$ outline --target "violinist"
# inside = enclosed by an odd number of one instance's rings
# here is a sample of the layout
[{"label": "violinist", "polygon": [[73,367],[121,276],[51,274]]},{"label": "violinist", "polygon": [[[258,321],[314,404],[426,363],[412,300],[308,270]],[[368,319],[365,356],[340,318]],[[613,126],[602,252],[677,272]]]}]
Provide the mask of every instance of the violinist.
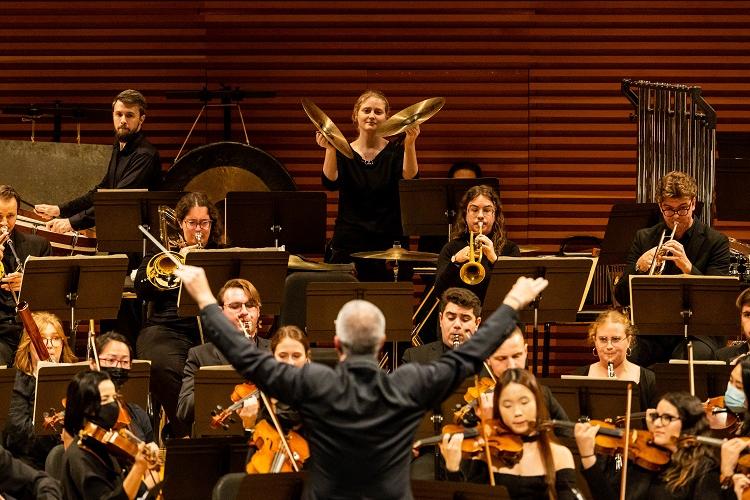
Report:
[{"label": "violinist", "polygon": [[716,359],[725,361],[729,364],[736,364],[747,356],[749,352],[748,339],[750,339],[750,287],[741,292],[736,301],[736,305],[740,315],[740,321],[743,340],[726,347],[723,347],[716,352]]},{"label": "violinist", "polygon": [[[125,337],[121,334],[112,331],[96,337],[95,343],[98,354],[101,370],[108,374],[118,392],[118,400],[121,405],[125,420],[122,424],[136,436],[143,441],[148,442],[154,441],[153,427],[146,411],[136,403],[125,401],[119,395],[123,385],[128,381],[131,365],[132,353],[130,345]],[[90,358],[89,363],[92,370],[96,368],[95,361]]]},{"label": "violinist", "polygon": [[[680,435],[707,436],[710,432],[703,405],[696,397],[684,392],[671,392],[662,396],[656,407],[647,411],[647,424],[653,435],[653,445],[671,452],[670,460],[661,471],[652,471],[631,462],[627,470],[626,498],[635,500],[690,499],[712,500],[721,498],[719,483],[719,465],[708,447],[701,445],[678,446]],[[580,453],[584,476],[595,500],[608,500],[616,498],[621,476],[615,458],[596,455],[595,438],[600,426],[587,423],[577,423],[575,427],[575,438]]]},{"label": "violinist", "polygon": [[635,328],[627,316],[616,310],[609,310],[599,314],[595,321],[590,325],[588,332],[588,341],[592,348],[593,355],[599,360],[589,365],[579,368],[572,373],[579,375],[601,378],[614,378],[632,381],[639,385],[640,400],[641,408],[651,408],[655,403],[655,375],[653,371],[639,366],[629,361],[627,357],[636,341]]},{"label": "violinist", "polygon": [[[197,317],[178,317],[177,310],[178,288],[163,290],[158,288],[147,279],[147,266],[153,254],[147,254],[138,269],[134,282],[137,295],[147,303],[149,313],[146,320],[146,327],[140,331],[136,344],[137,358],[151,360],[150,391],[154,400],[154,411],[158,413],[159,407],[163,407],[169,422],[164,433],[173,437],[188,435],[191,428],[183,426],[177,417],[177,406],[184,368],[189,349],[202,343]],[[184,195],[176,205],[175,214],[185,245],[178,251],[183,255],[201,246],[209,249],[218,247],[223,234],[223,228],[218,211],[205,193],[193,192]]]},{"label": "violinist", "polygon": [[[261,300],[259,292],[251,282],[243,279],[232,279],[227,281],[217,294],[216,298],[221,308],[223,314],[232,324],[237,335],[242,336],[248,341],[253,343],[263,350],[269,350],[269,341],[258,335],[260,323]],[[195,373],[203,366],[214,366],[230,364],[214,344],[209,342],[189,349],[183,373],[181,388],[179,393],[177,415],[184,428],[188,429],[188,434],[194,420],[194,381]]]},{"label": "violinist", "polygon": [[438,258],[435,291],[438,295],[450,287],[459,287],[468,289],[475,293],[483,303],[490,279],[488,275],[478,284],[470,285],[463,282],[460,277],[460,267],[470,260],[469,232],[473,232],[476,236],[473,242],[482,250],[479,262],[489,274],[499,256],[520,256],[519,246],[508,239],[505,231],[502,207],[498,194],[489,185],[474,186],[467,190],[460,203],[460,211],[449,242],[443,247]]},{"label": "violinist", "polygon": [[52,250],[49,241],[37,235],[23,233],[16,229],[16,222],[21,199],[17,191],[9,185],[0,185],[0,261],[4,269],[4,275],[0,277],[0,365],[12,365],[23,328],[21,322],[17,319],[15,308],[17,303],[15,294],[20,291],[23,278],[23,270],[21,266],[28,256],[51,256]]},{"label": "violinist", "polygon": [[139,443],[131,457],[133,464],[125,475],[122,465],[116,455],[114,448],[96,440],[92,434],[84,431],[85,424],[90,423],[108,432],[116,423],[120,412],[116,397],[116,389],[106,372],[86,371],[77,374],[69,384],[66,399],[67,403],[64,423],[65,429],[71,436],[79,436],[65,452],[64,463],[63,489],[67,500],[133,499],[146,492],[147,488],[143,482],[151,473],[155,474],[159,463],[153,458],[159,451],[154,443]]},{"label": "violinist", "polygon": [[[724,399],[725,406],[735,413],[744,415],[743,423],[739,428],[735,437],[724,442],[721,448],[721,477],[722,487],[726,489],[730,484],[730,480],[734,474],[741,455],[748,452],[748,436],[750,436],[750,414],[747,410],[748,406],[748,391],[750,387],[750,358],[745,357],[741,360],[731,372]],[[737,479],[735,483],[745,483]]]},{"label": "violinist", "polygon": [[[36,381],[39,359],[28,334],[25,330],[16,353],[15,365],[17,369],[5,433],[7,449],[15,456],[33,467],[43,470],[46,458],[50,450],[60,442],[60,435],[42,436],[35,435],[32,423],[36,392]],[[51,357],[57,362],[72,363],[77,361],[68,343],[59,319],[54,315],[47,312],[34,312],[31,316],[38,327],[43,340]],[[55,410],[63,411],[62,405]]]},{"label": "violinist", "polygon": [[516,464],[492,464],[490,468],[481,455],[468,460],[461,460],[461,447],[464,437],[461,432],[451,436],[445,433],[440,448],[445,460],[447,469],[451,474],[450,479],[461,479],[473,482],[486,483],[491,469],[496,484],[506,486],[511,498],[528,500],[541,498],[566,499],[575,499],[576,473],[572,454],[568,448],[556,442],[551,430],[539,425],[548,420],[548,413],[539,387],[534,376],[525,369],[513,368],[505,371],[498,380],[493,396],[493,418],[499,421],[501,426],[520,437],[523,443],[523,454]]}]

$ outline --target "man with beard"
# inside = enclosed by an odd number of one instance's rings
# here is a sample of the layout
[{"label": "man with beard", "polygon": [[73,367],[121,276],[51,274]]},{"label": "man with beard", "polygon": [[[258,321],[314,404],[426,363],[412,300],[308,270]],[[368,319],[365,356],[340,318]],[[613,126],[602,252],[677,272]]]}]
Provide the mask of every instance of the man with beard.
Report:
[{"label": "man with beard", "polygon": [[114,129],[116,138],[106,174],[99,184],[82,196],[59,205],[35,204],[35,212],[43,217],[52,219],[47,222],[47,229],[60,233],[89,228],[95,226],[94,203],[94,193],[100,189],[158,189],[162,179],[160,158],[156,149],[146,138],[142,130],[146,108],[146,100],[140,92],[131,89],[121,92],[112,103]]}]

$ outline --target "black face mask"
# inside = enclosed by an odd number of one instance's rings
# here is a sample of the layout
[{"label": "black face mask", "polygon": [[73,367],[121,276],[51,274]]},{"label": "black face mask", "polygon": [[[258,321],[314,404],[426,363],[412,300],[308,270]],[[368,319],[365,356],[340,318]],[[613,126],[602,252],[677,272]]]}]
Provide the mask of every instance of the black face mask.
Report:
[{"label": "black face mask", "polygon": [[129,379],[129,369],[124,369],[120,367],[101,367],[102,371],[107,373],[115,386],[115,388],[119,391],[122,385],[126,383]]},{"label": "black face mask", "polygon": [[117,401],[113,401],[113,402],[102,405],[101,406],[97,416],[89,419],[91,422],[106,429],[111,429],[117,422],[120,411],[119,405]]}]

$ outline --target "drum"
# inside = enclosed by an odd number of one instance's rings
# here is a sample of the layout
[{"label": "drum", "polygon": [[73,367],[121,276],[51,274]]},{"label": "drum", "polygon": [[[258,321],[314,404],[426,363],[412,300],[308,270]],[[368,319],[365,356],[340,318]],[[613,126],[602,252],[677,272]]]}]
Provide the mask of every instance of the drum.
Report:
[{"label": "drum", "polygon": [[56,256],[85,255],[93,255],[97,254],[95,234],[89,230],[71,232],[62,234],[53,232],[46,229],[44,221],[31,211],[19,209],[15,227],[20,231],[27,234],[35,234],[41,236],[50,241],[52,248],[52,254]]},{"label": "drum", "polygon": [[750,262],[747,255],[732,249],[730,249],[730,255],[729,274],[732,276],[738,276],[741,281],[750,281]]}]

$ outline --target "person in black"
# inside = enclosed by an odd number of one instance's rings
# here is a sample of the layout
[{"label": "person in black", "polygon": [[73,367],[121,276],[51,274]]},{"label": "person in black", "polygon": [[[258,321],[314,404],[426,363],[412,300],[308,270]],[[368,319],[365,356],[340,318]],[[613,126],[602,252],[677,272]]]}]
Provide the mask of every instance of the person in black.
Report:
[{"label": "person in black", "polygon": [[[169,430],[172,436],[185,436],[191,431],[177,419],[177,407],[183,372],[189,349],[203,342],[196,317],[179,317],[177,313],[178,283],[174,282],[171,288],[163,289],[156,286],[147,278],[147,266],[154,254],[146,254],[137,271],[134,283],[137,296],[147,303],[148,313],[145,328],[141,330],[136,343],[137,358],[151,360],[150,388],[154,401],[153,408],[156,413],[161,404],[164,409],[170,424]],[[179,200],[175,209],[175,216],[181,230],[184,243],[179,252],[184,255],[189,251],[200,246],[209,249],[218,247],[224,231],[217,211],[204,192],[188,193]]]},{"label": "person in black", "polygon": [[721,348],[716,353],[716,359],[724,361],[732,365],[736,364],[747,357],[750,352],[748,341],[750,338],[750,287],[741,292],[736,301],[736,305],[740,315],[740,320],[742,340]]},{"label": "person in black", "polygon": [[[23,233],[16,228],[16,222],[20,200],[20,195],[10,185],[0,185],[0,258],[4,271],[4,275],[0,277],[0,365],[11,365],[14,359],[20,336],[23,329],[21,322],[17,319],[15,310],[17,295],[20,291],[23,279],[23,271],[21,266],[28,256],[50,256],[52,252],[50,242],[39,236]],[[16,251],[18,261],[14,254],[12,248]]]},{"label": "person in black", "polygon": [[[515,243],[507,239],[504,226],[504,217],[499,196],[490,186],[480,185],[467,190],[460,203],[461,208],[452,235],[453,239],[444,246],[438,258],[435,291],[438,297],[446,288],[459,287],[470,289],[483,303],[490,279],[489,275],[499,256],[520,256],[520,249]],[[470,259],[469,238],[470,230],[475,235],[474,244],[482,250],[478,261],[486,271],[485,277],[480,283],[471,285],[462,281],[460,277],[460,269]]]},{"label": "person in black", "polygon": [[13,457],[11,453],[0,446],[0,494],[5,498],[16,498],[20,500],[63,500],[62,492],[59,483],[44,472],[33,468],[21,461]]},{"label": "person in black", "polygon": [[[248,341],[253,342],[261,349],[268,350],[270,342],[258,335],[260,318],[261,302],[259,293],[253,284],[243,279],[231,279],[224,284],[217,294],[217,300],[224,314],[234,325],[238,335],[244,336]],[[182,377],[182,383],[178,398],[177,416],[181,423],[181,427],[190,429],[194,420],[194,380],[196,372],[203,366],[225,365],[230,364],[217,348],[210,342],[189,349]]]},{"label": "person in black", "polygon": [[[420,130],[418,125],[408,128],[403,143],[389,141],[376,135],[377,127],[387,119],[390,107],[385,96],[380,91],[366,90],[358,99],[353,109],[352,120],[357,127],[359,136],[350,144],[355,158],[350,159],[340,153],[318,132],[316,138],[318,145],[326,150],[322,173],[322,183],[326,189],[339,191],[338,211],[333,236],[326,257],[326,263],[350,263],[352,253],[388,249],[398,240],[405,248],[408,242],[402,231],[398,183],[400,179],[411,179],[418,175],[418,167],[415,142]],[[384,267],[378,264],[368,265],[361,262],[356,262],[359,279],[363,281],[383,281],[389,279]]]},{"label": "person in black", "polygon": [[146,138],[142,130],[142,126],[146,116],[146,100],[140,92],[130,89],[119,93],[112,104],[114,129],[116,138],[107,171],[101,182],[84,195],[59,205],[39,204],[34,207],[36,213],[46,218],[60,217],[47,222],[47,229],[60,233],[91,228],[96,224],[94,210],[94,193],[100,189],[128,189],[145,188],[153,190],[159,189],[162,179],[160,158],[157,150]]},{"label": "person in black", "polygon": [[[653,261],[666,263],[662,275],[686,274],[691,275],[729,275],[729,243],[727,237],[694,218],[697,189],[696,181],[684,172],[672,171],[659,180],[656,197],[664,220],[656,225],[637,232],[627,257],[625,272],[617,283],[615,293],[616,300],[623,306],[630,304],[629,285],[629,276],[635,274],[648,274]],[[673,358],[686,357],[683,338],[679,336],[639,335],[630,360],[641,366],[649,366],[654,363],[667,361]],[[714,337],[692,337],[694,348],[694,358],[699,359],[715,359],[715,352],[722,344],[721,340]],[[674,238],[664,244],[664,254],[655,256],[657,246],[662,234],[670,235],[677,224]]]},{"label": "person in black", "polygon": [[[710,432],[704,409],[699,399],[685,392],[671,392],[663,395],[655,409],[647,410],[648,429],[653,433],[653,444],[669,451],[670,461],[659,471],[648,470],[632,462],[628,463],[626,498],[632,500],[673,500],[692,499],[711,500],[723,498],[719,478],[719,467],[712,449],[702,444],[678,444],[678,438],[685,435],[708,436]],[[621,475],[614,458],[595,454],[595,438],[600,426],[587,423],[577,423],[574,432],[581,459],[583,475],[595,500],[610,500],[618,497]]]},{"label": "person in black", "polygon": [[385,319],[380,311],[369,302],[358,300],[348,302],[337,315],[334,342],[341,354],[341,360],[335,370],[319,363],[311,363],[299,368],[277,362],[270,353],[266,353],[239,338],[216,304],[202,269],[185,265],[177,271],[183,282],[183,286],[197,301],[208,338],[217,346],[242,376],[255,382],[267,395],[292,405],[300,412],[312,454],[308,462],[309,478],[303,497],[333,499],[354,498],[411,499],[409,483],[409,464],[415,431],[426,410],[445,398],[468,376],[479,371],[483,361],[515,328],[517,310],[529,303],[547,284],[545,279],[520,278],[499,307],[469,341],[430,364],[407,363],[391,373],[380,370],[376,357],[385,340]]},{"label": "person in black", "polygon": [[67,500],[133,499],[145,493],[147,488],[143,481],[155,482],[156,474],[158,447],[153,443],[139,443],[131,466],[127,474],[123,474],[123,468],[111,449],[86,432],[87,424],[93,424],[104,431],[109,431],[116,423],[119,412],[115,387],[107,373],[87,370],[76,374],[68,386],[66,397],[65,430],[70,436],[80,436],[67,449],[64,456],[63,489]]},{"label": "person in black", "polygon": [[640,404],[642,409],[652,408],[656,403],[656,382],[654,372],[627,360],[627,356],[635,342],[635,329],[627,316],[616,310],[609,310],[599,314],[595,321],[590,325],[588,332],[588,342],[597,361],[589,365],[580,367],[573,372],[574,375],[587,376],[601,378],[613,378],[630,380],[639,385]]},{"label": "person in black", "polygon": [[738,417],[744,417],[734,436],[723,443],[721,447],[721,485],[727,496],[731,497],[730,491],[734,490],[738,499],[743,499],[742,494],[750,483],[745,473],[737,473],[736,469],[741,455],[748,451],[748,436],[750,436],[750,414],[747,410],[750,390],[750,358],[745,357],[732,369],[724,398],[724,405],[728,408],[733,408]]},{"label": "person in black", "polygon": [[[55,435],[35,435],[33,426],[36,389],[36,377],[39,358],[32,344],[28,333],[24,331],[16,354],[15,365],[17,369],[13,391],[11,397],[5,433],[5,447],[15,456],[34,468],[44,470],[46,458],[52,448],[61,442],[59,432]],[[47,312],[36,312],[31,315],[38,327],[44,343],[51,357],[57,362],[72,363],[77,361],[68,343],[59,319],[54,315]],[[61,425],[56,425],[56,431],[61,430]],[[57,411],[61,412],[65,409],[58,406]]]},{"label": "person in black", "polygon": [[[532,374],[523,368],[512,368],[505,371],[498,379],[493,396],[492,417],[512,433],[520,437],[523,443],[523,454],[518,462],[501,464],[494,461],[491,469],[495,479],[495,484],[505,486],[513,499],[526,500],[553,498],[560,500],[576,500],[576,473],[572,454],[568,448],[556,442],[551,428],[545,428],[541,425],[550,419],[540,387]],[[440,446],[450,478],[487,484],[490,468],[480,455],[470,460],[462,460],[461,446],[464,438],[463,433],[457,433],[451,436],[446,433]]]}]

